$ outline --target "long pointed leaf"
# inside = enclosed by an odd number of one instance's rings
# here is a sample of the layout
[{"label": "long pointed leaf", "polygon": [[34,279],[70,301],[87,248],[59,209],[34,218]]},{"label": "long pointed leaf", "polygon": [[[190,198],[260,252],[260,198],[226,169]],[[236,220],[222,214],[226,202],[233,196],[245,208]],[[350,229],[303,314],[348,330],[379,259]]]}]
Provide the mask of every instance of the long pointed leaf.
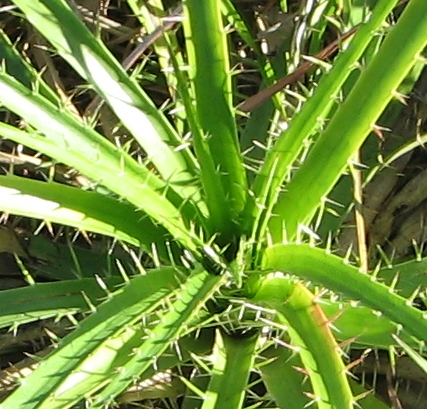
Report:
[{"label": "long pointed leaf", "polygon": [[206,397],[203,402],[202,409],[221,409],[227,407],[238,409],[243,407],[244,399],[251,368],[253,367],[255,354],[254,353],[258,339],[258,335],[245,336],[241,337],[233,337],[218,331],[216,335],[216,339],[212,356],[213,364],[212,375],[211,380],[205,393]]},{"label": "long pointed leaf", "polygon": [[110,236],[138,246],[142,245],[146,250],[150,250],[151,244],[156,243],[158,253],[165,260],[169,259],[164,243],[167,238],[167,231],[156,225],[147,217],[141,217],[130,204],[95,192],[86,191],[53,182],[42,182],[21,177],[9,175],[11,176],[0,176],[0,209],[11,214],[17,214],[72,226],[81,230],[88,231]]},{"label": "long pointed leaf", "polygon": [[[263,237],[273,208],[280,193],[279,188],[285,179],[295,160],[302,149],[304,140],[314,134],[320,128],[319,118],[324,118],[331,106],[324,101],[333,101],[342,86],[370,41],[373,33],[379,29],[387,16],[393,8],[395,2],[387,0],[380,0],[369,20],[359,29],[346,52],[341,53],[330,72],[324,75],[313,95],[307,102],[301,112],[294,118],[289,127],[278,139],[272,150],[267,154],[266,159],[254,182],[253,189],[257,198],[257,202],[251,205],[249,209],[255,220],[260,219],[254,227],[258,230],[258,238]],[[320,160],[323,165],[327,157],[323,156]]]},{"label": "long pointed leaf", "polygon": [[[91,378],[91,372],[95,378],[108,376],[108,369],[116,357],[115,349],[119,350],[137,337],[141,343],[141,335],[128,328],[144,315],[155,309],[163,299],[168,297],[179,284],[178,278],[179,274],[176,270],[163,268],[152,272],[144,276],[136,277],[122,289],[116,292],[109,300],[98,307],[97,312],[81,322],[80,326],[63,340],[60,348],[55,351],[40,365],[38,369],[25,379],[26,388],[19,388],[0,405],[1,409],[16,407],[24,409],[37,408],[64,408],[84,397],[86,393],[91,392],[96,384]],[[79,393],[73,393],[73,388],[77,389]]]},{"label": "long pointed leaf", "polygon": [[[69,280],[61,282],[47,283],[38,283],[32,286],[2,291],[0,299],[0,328],[9,327],[63,314],[79,312],[84,312],[90,308],[88,302],[89,301],[94,305],[98,304],[107,297],[107,293],[96,280],[87,278],[80,280]],[[110,292],[114,290],[113,286],[121,283],[123,280],[118,277],[109,278],[104,281]]]},{"label": "long pointed leaf", "polygon": [[170,306],[170,311],[162,317],[159,324],[151,331],[150,335],[141,346],[132,358],[111,381],[107,387],[102,391],[94,403],[93,408],[101,408],[105,405],[114,401],[114,397],[123,391],[127,387],[141,374],[155,364],[156,358],[162,354],[165,350],[185,332],[187,326],[205,305],[205,303],[225,281],[225,276],[215,276],[204,271],[190,276],[187,281],[183,284],[182,288],[178,295],[178,299]]},{"label": "long pointed leaf", "polygon": [[[362,74],[347,99],[337,112],[311,151],[307,159],[295,175],[280,198],[274,211],[282,217],[272,219],[274,227],[272,231],[276,242],[281,241],[284,229],[289,238],[293,238],[297,232],[299,225],[309,223],[320,203],[333,187],[353,154],[362,144],[373,128],[375,123],[393,97],[395,91],[416,62],[420,53],[427,44],[427,3],[423,0],[415,0],[410,2],[396,24],[387,36],[379,51],[367,68]],[[332,161],[327,160],[332,151],[335,155]],[[411,38],[411,42],[403,42],[401,38]],[[352,124],[352,126],[343,128],[343,124]],[[375,92],[372,92],[372,84],[375,84]],[[307,187],[311,187],[307,196]],[[390,69],[384,70],[386,64]]]},{"label": "long pointed leaf", "polygon": [[183,143],[167,120],[134,80],[130,79],[123,68],[115,59],[102,42],[95,38],[79,19],[75,13],[64,0],[36,0],[29,2],[25,0],[17,0],[13,2],[24,12],[26,17],[45,38],[55,47],[58,52],[81,76],[94,85],[95,89],[109,104],[118,117],[138,141],[147,153],[149,158],[160,173],[182,197],[191,201],[200,201],[198,188],[192,183],[195,172],[195,165],[190,156],[188,149],[181,150],[175,149]]},{"label": "long pointed leaf", "polygon": [[192,68],[197,112],[199,121],[216,167],[217,177],[212,173],[211,178],[219,177],[222,183],[222,191],[218,192],[224,199],[223,203],[230,203],[215,211],[222,212],[225,217],[218,228],[218,232],[233,230],[230,221],[238,216],[243,209],[246,199],[245,194],[246,179],[238,146],[237,134],[232,107],[232,91],[226,33],[223,24],[219,0],[210,0],[202,2],[195,0],[186,0],[185,4],[188,20],[185,25],[189,58],[189,63]]},{"label": "long pointed leaf", "polygon": [[68,113],[55,106],[40,96],[33,93],[11,77],[4,73],[0,73],[0,100],[13,111],[21,115],[34,126],[47,136],[43,136],[38,133],[28,133],[6,124],[0,122],[0,134],[17,142],[22,143],[74,167],[93,180],[105,186],[123,198],[134,204],[137,208],[143,210],[154,219],[160,222],[177,238],[182,238],[190,248],[194,246],[182,219],[180,212],[170,201],[165,199],[164,195],[167,185],[146,168],[141,166],[122,150],[116,148],[95,131],[82,123]]}]

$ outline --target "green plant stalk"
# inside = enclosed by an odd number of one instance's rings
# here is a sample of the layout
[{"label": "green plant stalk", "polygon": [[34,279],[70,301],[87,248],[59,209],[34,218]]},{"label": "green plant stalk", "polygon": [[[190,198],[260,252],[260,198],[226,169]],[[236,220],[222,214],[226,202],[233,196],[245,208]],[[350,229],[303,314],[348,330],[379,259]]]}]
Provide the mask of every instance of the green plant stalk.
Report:
[{"label": "green plant stalk", "polygon": [[[330,107],[330,101],[333,101],[356,63],[370,42],[373,33],[379,29],[387,16],[393,8],[393,3],[388,0],[380,0],[369,21],[359,29],[347,50],[339,55],[332,70],[324,75],[313,95],[307,102],[301,112],[294,117],[289,128],[278,139],[276,143],[268,153],[262,167],[253,184],[253,189],[256,199],[255,203],[248,202],[248,228],[254,228],[257,243],[264,237],[271,212],[280,194],[280,188],[302,148],[305,140],[318,131],[320,124],[319,118],[325,118]],[[326,159],[322,158],[322,163]]]},{"label": "green plant stalk", "polygon": [[203,402],[202,409],[222,409],[227,407],[238,409],[243,407],[245,395],[245,390],[249,379],[250,371],[254,364],[255,350],[258,340],[258,335],[244,336],[242,338],[230,336],[218,330],[216,333],[216,337],[212,355],[213,366],[211,379],[205,394],[205,398]]},{"label": "green plant stalk", "polygon": [[[178,88],[186,110],[188,124],[193,136],[193,144],[199,163],[204,163],[200,168],[200,176],[205,194],[206,198],[206,202],[209,210],[208,231],[210,235],[214,235],[221,231],[223,236],[230,235],[222,229],[225,225],[229,230],[231,226],[230,220],[231,216],[230,212],[224,209],[224,203],[228,200],[226,192],[224,189],[221,176],[218,172],[218,168],[214,158],[211,154],[211,149],[209,145],[209,138],[205,137],[204,129],[202,128],[198,117],[197,104],[194,104],[194,89],[188,87],[189,76],[187,72],[180,69],[179,61],[175,61],[172,55],[172,59],[178,80]],[[188,37],[186,41],[189,59],[195,61],[196,57],[194,55],[195,51],[192,37]],[[188,21],[183,23],[186,31],[192,33]],[[224,1],[222,1],[222,7],[224,10]],[[233,10],[226,10],[231,13]]]},{"label": "green plant stalk", "polygon": [[[401,326],[393,322],[385,315],[354,300],[341,295],[340,297],[334,292],[330,297],[323,297],[319,296],[316,300],[332,324],[332,329],[336,338],[340,342],[347,342],[351,340],[353,346],[357,348],[369,347],[373,345],[386,349],[394,344],[389,335],[393,333],[399,333]],[[257,319],[253,310],[249,307],[245,312],[238,310],[229,313],[225,319],[232,322],[247,323],[254,323]],[[405,332],[401,332],[400,336],[413,347],[420,347],[420,342],[410,335]],[[256,292],[257,285],[254,285],[250,293],[243,290],[250,301]],[[252,272],[254,279],[258,273]],[[251,281],[251,278],[245,282]],[[261,282],[263,275],[261,274]]]},{"label": "green plant stalk", "polygon": [[182,70],[178,60],[172,54],[171,59],[178,81],[177,85],[180,96],[185,109],[187,123],[193,138],[193,145],[199,162],[204,164],[200,168],[200,178],[209,212],[209,217],[206,221],[206,231],[209,236],[218,233],[218,226],[222,226],[228,222],[228,212],[224,212],[223,205],[225,198],[222,183],[217,171],[215,162],[211,154],[207,139],[204,136],[203,130],[200,126],[194,102],[193,90],[188,86],[190,79],[188,73]]},{"label": "green plant stalk", "polygon": [[239,150],[236,126],[233,113],[232,89],[226,33],[222,20],[220,0],[209,0],[202,2],[195,0],[185,0],[184,5],[188,20],[184,26],[194,89],[196,111],[202,131],[209,147],[210,153],[216,166],[216,172],[221,181],[223,192],[219,192],[224,198],[222,209],[226,216],[223,225],[217,226],[218,232],[226,232],[233,235],[231,222],[236,220],[245,206],[246,196],[246,178]]},{"label": "green plant stalk", "polygon": [[[413,0],[408,5],[396,25],[387,36],[378,53],[360,77],[347,99],[337,112],[310,152],[308,157],[289,184],[274,209],[274,214],[284,215],[271,220],[270,227],[274,242],[282,242],[285,228],[288,239],[293,239],[298,232],[299,225],[308,225],[320,204],[336,183],[354,152],[359,149],[365,139],[374,129],[375,122],[393,97],[395,91],[416,62],[419,55],[427,43],[427,3],[422,0]],[[409,42],[402,41],[402,38],[411,38]],[[343,129],[343,123],[352,125]],[[375,84],[375,92],[372,92],[372,84]],[[333,151],[333,160],[328,160]]]},{"label": "green plant stalk", "polygon": [[373,277],[358,271],[356,267],[347,264],[343,259],[328,253],[322,249],[303,244],[291,244],[287,245],[277,245],[266,249],[263,260],[263,269],[268,270],[278,270],[292,274],[303,279],[312,281],[349,298],[354,299],[371,308],[380,312],[394,322],[402,325],[405,331],[422,341],[427,341],[427,322],[423,312],[412,307],[407,300],[391,291],[389,287],[376,281]]},{"label": "green plant stalk", "polygon": [[[175,102],[179,104],[175,109],[180,119],[185,118],[193,140],[193,144],[199,163],[204,163],[198,171],[209,213],[209,218],[203,220],[205,229],[205,233],[209,236],[218,233],[218,226],[229,224],[223,209],[223,204],[226,199],[223,195],[221,180],[219,176],[213,159],[210,153],[208,142],[204,135],[199,123],[196,113],[192,88],[188,86],[190,80],[188,71],[181,69],[184,65],[181,53],[177,45],[177,41],[174,34],[164,33],[164,38],[162,38],[160,48],[167,46],[169,49],[169,56],[168,60],[173,68],[173,75],[165,74],[169,87],[177,91],[175,97],[180,96]],[[139,11],[140,7],[147,8],[147,5],[140,4],[142,1],[128,0],[130,7],[134,10],[135,14],[140,15]],[[157,43],[161,40],[159,39],[153,46],[156,51],[158,48]],[[164,51],[159,51],[162,56]],[[177,128],[181,122],[178,121]],[[178,109],[182,107],[185,109]]]},{"label": "green plant stalk", "polygon": [[[308,46],[308,51],[309,55],[314,55],[323,49],[323,41],[325,32],[331,20],[336,19],[339,14],[339,10],[340,6],[336,0],[329,0],[328,2],[320,3],[311,10],[308,17],[308,25],[304,32],[312,32]],[[342,22],[341,29],[344,24]],[[346,27],[349,29],[352,27]]]},{"label": "green plant stalk", "polygon": [[305,369],[313,388],[312,403],[317,403],[319,409],[353,409],[353,397],[346,376],[345,368],[340,355],[340,349],[337,344],[328,325],[328,319],[317,304],[313,295],[300,283],[295,283],[282,274],[270,273],[263,280],[252,301],[262,306],[270,308],[277,312],[275,319],[281,324],[287,326],[293,345],[298,349]]}]

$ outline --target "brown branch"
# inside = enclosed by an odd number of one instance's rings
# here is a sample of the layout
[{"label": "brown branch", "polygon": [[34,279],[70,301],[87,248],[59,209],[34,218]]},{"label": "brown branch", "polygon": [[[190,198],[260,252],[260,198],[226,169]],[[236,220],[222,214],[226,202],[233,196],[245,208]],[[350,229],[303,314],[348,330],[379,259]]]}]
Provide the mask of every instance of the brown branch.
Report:
[{"label": "brown branch", "polygon": [[[303,63],[293,72],[285,76],[269,87],[248,98],[237,106],[237,110],[244,112],[250,112],[264,103],[277,93],[287,86],[295,82],[305,74],[309,69],[313,67],[314,63],[309,61]],[[315,59],[324,60],[332,55],[338,48],[341,42],[352,36],[357,30],[359,26],[357,26],[330,44],[317,54],[314,57]]]}]

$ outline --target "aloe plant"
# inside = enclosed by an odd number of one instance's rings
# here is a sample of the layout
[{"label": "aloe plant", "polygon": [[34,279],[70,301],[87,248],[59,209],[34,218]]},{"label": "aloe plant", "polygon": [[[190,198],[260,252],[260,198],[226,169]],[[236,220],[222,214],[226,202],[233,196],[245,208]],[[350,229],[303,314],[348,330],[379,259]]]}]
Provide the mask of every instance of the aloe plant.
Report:
[{"label": "aloe plant", "polygon": [[[168,30],[154,45],[176,112],[164,112],[113,56],[101,40],[82,23],[79,13],[64,0],[13,0],[22,16],[102,99],[145,154],[136,158],[125,144],[116,143],[96,130],[96,119],[76,115],[2,33],[0,47],[4,61],[0,75],[0,101],[4,108],[21,118],[25,126],[0,122],[0,135],[81,172],[92,182],[92,189],[84,190],[51,181],[38,181],[14,175],[0,176],[0,209],[8,213],[36,218],[107,236],[144,250],[154,261],[154,267],[132,274],[99,278],[100,271],[87,271],[79,278],[4,291],[0,299],[1,327],[6,328],[44,318],[83,313],[87,315],[1,404],[0,408],[68,408],[83,402],[90,408],[111,407],[130,386],[149,378],[157,371],[193,364],[196,376],[191,379],[176,371],[187,387],[182,408],[239,408],[264,404],[250,395],[250,375],[256,372],[267,389],[267,398],[280,408],[301,408],[311,404],[319,408],[352,408],[356,401],[363,408],[383,405],[370,395],[358,401],[359,386],[350,379],[341,343],[351,339],[353,347],[390,347],[400,341],[417,349],[427,338],[425,314],[410,305],[423,281],[417,272],[424,267],[425,259],[385,267],[367,275],[348,259],[334,255],[322,217],[328,195],[395,96],[400,85],[420,59],[420,54],[427,43],[427,3],[423,0],[410,0],[396,24],[376,39],[397,2],[379,0],[364,16],[360,27],[324,73],[312,72],[320,81],[301,108],[289,121],[289,127],[273,140],[268,133],[257,135],[253,129],[264,129],[280,110],[280,95],[252,114],[243,126],[234,95],[233,73],[226,29],[227,20],[251,46],[257,47],[249,30],[230,0],[185,0],[183,14],[184,43]],[[257,166],[249,166],[241,145],[249,134],[265,142],[265,156]],[[161,0],[127,2],[143,26],[149,26],[150,9],[165,10]],[[339,2],[329,1],[324,13],[343,13],[349,28],[353,23],[348,4],[342,10]],[[261,56],[259,65],[266,87],[274,81],[270,63]],[[363,54],[366,62],[360,75],[352,75]],[[319,41],[315,38],[311,46],[314,51]],[[317,27],[324,31],[325,19]],[[352,198],[351,187],[345,197]]]}]

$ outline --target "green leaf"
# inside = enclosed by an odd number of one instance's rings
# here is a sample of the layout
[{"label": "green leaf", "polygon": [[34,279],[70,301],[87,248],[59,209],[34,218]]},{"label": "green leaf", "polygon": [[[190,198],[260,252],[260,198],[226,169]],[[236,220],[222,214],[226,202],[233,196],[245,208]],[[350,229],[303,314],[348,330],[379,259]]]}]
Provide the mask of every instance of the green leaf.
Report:
[{"label": "green leaf", "polygon": [[182,141],[165,117],[134,80],[130,79],[125,71],[100,40],[94,37],[78,18],[76,12],[63,0],[36,0],[29,2],[25,0],[13,1],[24,13],[29,22],[52,44],[57,51],[81,76],[94,86],[99,95],[108,103],[123,124],[141,145],[156,168],[165,180],[169,181],[171,187],[178,192],[181,197],[191,203],[200,201],[199,188],[191,182],[195,175],[196,165],[188,149],[175,149],[182,145]]},{"label": "green leaf", "polygon": [[[248,214],[252,215],[252,220],[249,216],[247,223],[251,223],[255,220],[253,227],[257,232],[255,236],[258,242],[263,238],[275,204],[281,192],[280,187],[292,168],[296,159],[303,148],[306,139],[318,132],[322,118],[326,117],[333,101],[358,60],[371,40],[372,34],[378,30],[393,8],[394,3],[387,0],[380,0],[370,18],[356,33],[349,47],[345,52],[341,52],[334,64],[333,69],[328,73],[324,74],[312,97],[308,99],[301,112],[294,117],[289,127],[278,139],[272,149],[268,152],[264,163],[253,184],[253,188],[256,198],[256,203],[249,203]],[[288,217],[295,217],[287,213],[294,212],[300,214],[299,210],[287,206],[286,217],[286,226],[292,238],[294,230],[294,220],[287,221]],[[303,196],[311,207],[314,201],[311,197],[307,198],[307,189],[315,187],[307,181],[303,194],[298,197],[300,201],[297,205],[298,209]],[[323,166],[328,156],[315,157]],[[318,175],[315,171],[311,170],[311,177],[316,177],[316,183],[319,182]],[[280,223],[285,214],[279,214]],[[348,140],[339,133],[343,142]],[[304,213],[304,217],[309,217],[310,215]],[[339,177],[335,173],[333,177]],[[318,200],[316,206],[320,205]]]},{"label": "green leaf", "polygon": [[81,322],[78,328],[61,341],[60,348],[56,350],[45,359],[36,370],[25,379],[26,388],[18,388],[0,405],[1,409],[16,407],[26,409],[67,408],[103,385],[114,373],[116,360],[122,361],[130,359],[131,348],[141,343],[141,334],[132,327],[139,320],[157,308],[161,302],[164,302],[179,285],[179,272],[172,268],[162,268],[132,279],[128,284],[110,296],[108,300],[98,307],[96,312]]},{"label": "green leaf", "polygon": [[80,230],[93,232],[106,235],[139,246],[143,246],[146,250],[150,250],[151,244],[156,243],[158,253],[163,260],[168,260],[168,253],[164,243],[167,239],[167,231],[154,223],[148,217],[144,217],[135,211],[134,207],[128,203],[95,192],[82,190],[72,187],[53,182],[44,182],[11,175],[9,176],[0,176],[0,209],[8,213],[32,217],[71,226]]},{"label": "green leaf", "polygon": [[354,302],[338,301],[333,301],[321,299],[319,303],[322,309],[330,320],[335,337],[341,342],[347,343],[351,340],[351,345],[357,348],[363,348],[370,347],[386,349],[396,344],[390,335],[399,333],[402,338],[415,347],[419,347],[420,343],[410,335],[401,331],[399,324],[393,322],[386,316],[378,313],[377,311]]},{"label": "green leaf", "polygon": [[343,259],[328,253],[321,249],[302,244],[290,244],[288,245],[277,245],[265,250],[263,262],[264,268],[268,270],[278,270],[290,273],[298,277],[318,283],[333,291],[352,299],[360,301],[366,306],[378,311],[396,323],[401,324],[407,332],[420,340],[427,340],[427,321],[424,313],[412,307],[406,299],[396,294],[385,285],[375,281],[374,277],[359,272],[357,268],[346,263]]},{"label": "green leaf", "polygon": [[[69,113],[55,106],[40,96],[32,92],[5,73],[0,73],[0,100],[13,111],[23,116],[26,120],[45,134],[45,137],[36,132],[30,133],[0,122],[0,135],[44,153],[79,170],[91,179],[105,186],[121,198],[125,198],[139,209],[143,210],[154,219],[160,222],[177,238],[181,237],[190,249],[195,247],[196,237],[191,238],[180,211],[169,200],[165,199],[167,185],[145,167],[140,165],[124,151],[115,147],[95,131],[79,121]],[[177,206],[184,206],[179,200],[175,202]]]},{"label": "green leaf", "polygon": [[252,335],[244,334],[241,336],[232,336],[228,335],[223,332],[217,331],[212,357],[213,365],[211,380],[205,393],[205,398],[203,402],[202,409],[221,409],[228,407],[237,409],[243,407],[246,389],[251,369],[253,366],[255,354],[254,354],[258,339],[258,335]]},{"label": "green leaf", "polygon": [[300,354],[306,372],[312,385],[311,403],[317,403],[319,409],[353,409],[353,397],[346,376],[345,368],[340,355],[340,349],[334,338],[328,325],[328,319],[316,302],[314,296],[300,283],[295,283],[290,279],[279,273],[269,273],[263,280],[261,285],[252,301],[277,312],[275,320],[281,328],[285,327],[290,336],[293,345]]},{"label": "green leaf", "polygon": [[[427,44],[427,3],[422,0],[416,0],[410,2],[391,31],[387,35],[378,53],[362,74],[346,100],[338,110],[298,171],[287,186],[272,213],[281,215],[277,218],[273,218],[269,228],[276,242],[281,242],[285,233],[289,239],[294,238],[301,224],[307,226],[323,199],[334,186],[354,152],[360,147],[373,128],[375,123],[393,97],[396,90],[416,62],[420,53]],[[411,38],[411,42],[404,42],[401,38]],[[328,159],[332,151],[334,160]],[[372,84],[375,84],[375,92],[372,92]],[[344,123],[353,125],[343,128]],[[384,70],[386,64],[390,69]],[[338,62],[334,68],[338,69]]]},{"label": "green leaf", "polygon": [[265,362],[261,361],[259,365],[259,369],[268,392],[273,398],[276,403],[280,408],[289,409],[300,409],[306,407],[309,403],[309,398],[303,392],[303,388],[305,375],[297,369],[302,367],[302,363],[299,355],[295,353],[292,349],[278,345],[279,346],[271,347],[261,353],[262,358]]},{"label": "green leaf", "polygon": [[0,299],[0,328],[19,325],[25,323],[69,313],[84,312],[91,308],[89,303],[96,306],[106,298],[108,294],[107,290],[114,291],[114,287],[123,282],[119,276],[102,280],[107,289],[103,288],[97,280],[92,278],[88,278],[79,280],[69,280],[61,282],[45,283],[38,283],[32,286],[2,291]]},{"label": "green leaf", "polygon": [[38,92],[52,102],[59,103],[59,98],[47,84],[43,80],[37,70],[33,67],[23,58],[12,44],[4,31],[0,29],[0,60],[5,66],[5,70],[25,85],[29,89],[33,88],[38,90]]},{"label": "green leaf", "polygon": [[[368,390],[359,383],[355,379],[350,378],[349,380],[353,393],[355,396],[355,400],[357,399],[356,407],[360,407],[362,409],[390,409],[390,406],[386,405],[383,401],[376,397],[373,390],[371,388],[370,393],[367,394]],[[360,399],[358,395],[361,395]]]},{"label": "green leaf", "polygon": [[205,305],[205,303],[225,281],[225,276],[217,276],[204,271],[191,275],[183,284],[180,291],[177,292],[177,299],[174,303],[170,305],[169,311],[162,316],[159,322],[153,329],[149,331],[149,335],[135,353],[135,354],[126,364],[122,366],[121,371],[114,376],[106,387],[99,395],[95,401],[93,408],[101,408],[115,400],[113,398],[123,391],[139,376],[155,364],[156,358],[160,356],[171,344],[179,339],[188,329],[187,327]]},{"label": "green leaf", "polygon": [[397,336],[393,336],[393,337],[397,343],[406,353],[422,370],[426,375],[427,373],[427,360]]},{"label": "green leaf", "polygon": [[[195,107],[200,125],[214,165],[210,170],[210,178],[214,181],[219,178],[223,187],[215,194],[221,198],[222,205],[212,206],[210,210],[220,225],[216,226],[216,231],[231,234],[235,228],[230,222],[236,220],[245,206],[246,196],[246,178],[239,150],[236,127],[233,113],[231,77],[226,32],[223,25],[220,4],[220,0],[212,0],[201,2],[197,0],[187,0],[184,5],[188,19],[184,25],[188,53],[194,87],[195,101]],[[199,141],[200,146],[204,141]]]},{"label": "green leaf", "polygon": [[427,276],[425,273],[427,269],[427,257],[420,260],[417,259],[408,261],[394,265],[387,266],[380,269],[375,274],[378,279],[383,281],[389,286],[393,284],[393,288],[403,297],[410,297],[416,292],[418,288],[427,288]]}]

